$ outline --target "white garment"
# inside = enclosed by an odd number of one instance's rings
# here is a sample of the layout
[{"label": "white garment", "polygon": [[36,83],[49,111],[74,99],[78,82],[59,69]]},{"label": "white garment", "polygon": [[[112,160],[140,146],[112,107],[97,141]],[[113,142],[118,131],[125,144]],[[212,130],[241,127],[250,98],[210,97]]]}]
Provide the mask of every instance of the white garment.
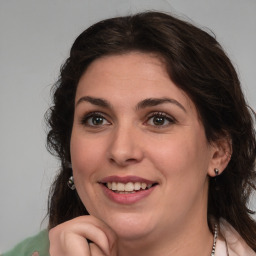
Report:
[{"label": "white garment", "polygon": [[[238,233],[228,222],[221,218],[220,223],[220,230],[221,236],[217,239],[216,246],[215,256],[256,256],[256,254],[246,243],[241,237]],[[222,236],[223,238],[220,237]]]}]

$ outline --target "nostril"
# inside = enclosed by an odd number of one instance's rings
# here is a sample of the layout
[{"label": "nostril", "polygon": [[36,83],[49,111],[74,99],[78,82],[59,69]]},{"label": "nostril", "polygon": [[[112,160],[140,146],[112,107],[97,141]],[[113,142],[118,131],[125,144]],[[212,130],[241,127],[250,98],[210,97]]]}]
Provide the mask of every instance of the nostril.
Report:
[{"label": "nostril", "polygon": [[120,165],[121,166],[125,166],[131,164],[137,163],[138,161],[137,159],[133,158],[127,158],[129,159],[122,158],[124,159],[120,158],[112,158],[114,157],[110,158],[110,162],[114,164]]},{"label": "nostril", "polygon": [[132,158],[128,159],[127,158],[126,162],[137,162],[137,160]]}]

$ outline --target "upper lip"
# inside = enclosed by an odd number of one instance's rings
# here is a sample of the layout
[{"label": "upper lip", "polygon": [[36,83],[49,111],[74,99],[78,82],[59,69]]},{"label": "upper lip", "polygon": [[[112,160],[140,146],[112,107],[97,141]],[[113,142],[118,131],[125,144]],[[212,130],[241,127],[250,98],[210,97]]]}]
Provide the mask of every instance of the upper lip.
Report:
[{"label": "upper lip", "polygon": [[152,184],[157,183],[157,182],[140,177],[136,176],[122,176],[124,177],[118,176],[110,176],[103,178],[100,182],[100,183],[115,182],[125,183],[132,182],[140,182],[148,184]]}]

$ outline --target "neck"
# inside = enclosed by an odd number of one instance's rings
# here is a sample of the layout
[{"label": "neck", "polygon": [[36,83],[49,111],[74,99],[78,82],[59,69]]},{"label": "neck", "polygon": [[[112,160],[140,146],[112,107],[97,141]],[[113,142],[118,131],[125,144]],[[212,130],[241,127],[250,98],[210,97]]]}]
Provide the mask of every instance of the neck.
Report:
[{"label": "neck", "polygon": [[[128,239],[119,238],[117,245],[118,252],[117,256],[153,256],[157,255],[166,256],[209,256],[211,255],[214,238],[208,227],[207,216],[207,193],[202,192],[202,197],[198,198],[187,212],[181,215],[169,218],[161,223],[165,223],[165,225],[156,227],[145,235],[128,240]],[[207,191],[207,185],[204,189]]]},{"label": "neck", "polygon": [[212,248],[213,242],[213,235],[210,231],[206,219],[205,223],[200,222],[198,223],[193,223],[181,232],[176,229],[170,234],[164,234],[160,232],[156,232],[145,237],[131,241],[124,240],[126,241],[118,240],[118,256],[131,256],[129,255],[138,256],[153,256],[157,255],[168,256],[188,256],[186,255],[195,256],[201,255],[210,256]]}]

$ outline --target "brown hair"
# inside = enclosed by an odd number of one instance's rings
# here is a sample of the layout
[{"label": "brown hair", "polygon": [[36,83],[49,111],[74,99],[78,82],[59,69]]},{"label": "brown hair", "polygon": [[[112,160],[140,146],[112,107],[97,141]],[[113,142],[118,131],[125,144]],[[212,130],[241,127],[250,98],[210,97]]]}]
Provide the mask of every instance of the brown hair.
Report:
[{"label": "brown hair", "polygon": [[180,88],[187,93],[195,104],[205,129],[206,136],[209,142],[228,135],[232,142],[233,155],[224,173],[217,177],[216,185],[213,178],[209,180],[208,216],[213,216],[217,219],[224,218],[236,229],[249,245],[256,251],[256,222],[250,217],[251,212],[247,206],[250,195],[255,186],[256,175],[255,170],[256,144],[252,118],[254,114],[250,112],[245,101],[235,69],[215,38],[204,31],[186,22],[169,15],[157,12],[146,12],[131,16],[108,19],[97,23],[80,34],[73,44],[68,58],[62,68],[60,77],[54,88],[53,105],[48,112],[47,119],[50,128],[47,139],[49,151],[57,155],[61,162],[61,168],[53,184],[49,197],[49,229],[67,220],[81,215],[88,214],[76,191],[71,191],[67,186],[68,179],[73,173],[69,166],[70,160],[70,141],[73,119],[76,88],[80,78],[92,61],[106,55],[121,54],[132,51],[138,51],[146,53],[155,53],[164,60],[171,80]]}]

